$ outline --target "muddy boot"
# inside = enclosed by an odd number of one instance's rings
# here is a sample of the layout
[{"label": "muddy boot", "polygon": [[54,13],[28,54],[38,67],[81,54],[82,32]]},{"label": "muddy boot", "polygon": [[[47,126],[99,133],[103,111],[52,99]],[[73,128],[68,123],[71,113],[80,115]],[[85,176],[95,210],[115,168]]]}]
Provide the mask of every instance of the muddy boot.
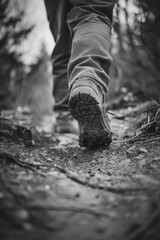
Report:
[{"label": "muddy boot", "polygon": [[69,108],[72,115],[78,122],[79,128],[79,143],[81,147],[95,148],[106,145],[110,144],[112,140],[112,135],[109,123],[109,120],[106,113],[105,102],[105,98],[99,86],[98,86],[91,80],[87,78],[79,79],[73,85],[70,92],[69,103]]}]

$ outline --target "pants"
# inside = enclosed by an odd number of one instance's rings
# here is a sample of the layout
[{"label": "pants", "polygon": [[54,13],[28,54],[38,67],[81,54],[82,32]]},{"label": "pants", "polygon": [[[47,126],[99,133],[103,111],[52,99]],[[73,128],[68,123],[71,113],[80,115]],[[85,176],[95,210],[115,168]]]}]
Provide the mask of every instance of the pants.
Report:
[{"label": "pants", "polygon": [[55,110],[63,110],[68,108],[68,91],[77,79],[81,80],[84,77],[89,76],[92,81],[99,85],[103,92],[106,93],[108,88],[109,76],[109,69],[112,59],[110,55],[110,33],[112,21],[112,14],[115,0],[45,0],[46,9],[51,31],[53,35],[56,44],[52,54],[53,74],[54,83],[53,94],[56,102],[55,106]]}]

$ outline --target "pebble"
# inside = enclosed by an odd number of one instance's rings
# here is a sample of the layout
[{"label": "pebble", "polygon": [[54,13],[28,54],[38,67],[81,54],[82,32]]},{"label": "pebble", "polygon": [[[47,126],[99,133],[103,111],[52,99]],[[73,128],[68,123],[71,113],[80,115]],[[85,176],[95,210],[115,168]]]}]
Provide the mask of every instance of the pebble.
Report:
[{"label": "pebble", "polygon": [[147,149],[146,149],[142,147],[140,147],[139,150],[140,153],[148,153]]},{"label": "pebble", "polygon": [[96,160],[92,160],[91,164],[92,162],[92,164],[96,164]]},{"label": "pebble", "polygon": [[133,153],[136,148],[136,146],[133,146],[129,148],[126,152],[129,154]]},{"label": "pebble", "polygon": [[115,172],[112,170],[108,170],[107,174],[108,172],[108,175],[111,175]]},{"label": "pebble", "polygon": [[90,177],[94,177],[95,175],[94,171],[93,173],[92,171],[90,174]]},{"label": "pebble", "polygon": [[135,157],[136,158],[134,159],[141,160],[145,157],[144,156],[143,154],[139,154],[139,155]]}]

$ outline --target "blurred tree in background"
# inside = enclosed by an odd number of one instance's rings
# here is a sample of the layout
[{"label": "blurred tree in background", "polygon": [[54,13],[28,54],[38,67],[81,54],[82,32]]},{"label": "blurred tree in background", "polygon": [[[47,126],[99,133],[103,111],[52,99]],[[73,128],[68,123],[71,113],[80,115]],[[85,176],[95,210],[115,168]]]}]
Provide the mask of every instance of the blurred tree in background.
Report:
[{"label": "blurred tree in background", "polygon": [[27,38],[33,27],[27,27],[23,25],[22,21],[24,16],[24,12],[18,12],[13,8],[12,1],[8,0],[1,0],[0,3],[0,109],[7,109],[13,107],[14,103],[16,100],[19,93],[18,89],[22,83],[23,78],[25,73],[25,66],[21,58],[21,53],[19,47],[22,41]]},{"label": "blurred tree in background", "polygon": [[144,0],[142,1],[136,1],[136,3],[140,8],[140,14],[139,18],[135,18],[135,23],[140,30],[137,34],[140,39],[141,39],[142,43],[144,46],[148,56],[151,60],[154,65],[157,69],[159,72],[160,70],[160,1],[156,0],[151,0],[153,1],[148,0]]},{"label": "blurred tree in background", "polygon": [[114,22],[113,27],[113,48],[113,56],[114,60],[112,73],[113,75],[113,81],[111,81],[111,91],[115,90],[118,94],[125,85],[128,91],[133,91],[143,93],[155,97],[160,89],[160,78],[159,80],[160,72],[160,0],[154,0],[153,1],[147,0],[117,0],[117,4],[115,8]]}]

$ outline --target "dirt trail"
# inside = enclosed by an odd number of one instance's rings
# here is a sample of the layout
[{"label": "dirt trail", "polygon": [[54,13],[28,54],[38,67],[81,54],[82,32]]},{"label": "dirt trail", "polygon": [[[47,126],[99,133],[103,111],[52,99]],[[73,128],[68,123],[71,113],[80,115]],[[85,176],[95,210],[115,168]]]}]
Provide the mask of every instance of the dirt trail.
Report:
[{"label": "dirt trail", "polygon": [[[160,151],[159,149],[160,139],[154,140],[137,141],[133,143],[126,142],[127,137],[131,137],[135,134],[134,130],[140,115],[132,117],[129,117],[123,120],[119,120],[112,117],[111,123],[114,134],[113,142],[109,147],[105,147],[95,150],[89,150],[79,147],[77,136],[69,134],[65,135],[34,134],[34,138],[35,144],[26,144],[26,139],[22,136],[28,136],[24,129],[22,135],[13,135],[19,131],[15,127],[13,131],[3,131],[4,135],[0,137],[0,239],[5,240],[16,239],[75,240],[109,240],[160,239]],[[122,112],[114,112],[118,115]]]}]

